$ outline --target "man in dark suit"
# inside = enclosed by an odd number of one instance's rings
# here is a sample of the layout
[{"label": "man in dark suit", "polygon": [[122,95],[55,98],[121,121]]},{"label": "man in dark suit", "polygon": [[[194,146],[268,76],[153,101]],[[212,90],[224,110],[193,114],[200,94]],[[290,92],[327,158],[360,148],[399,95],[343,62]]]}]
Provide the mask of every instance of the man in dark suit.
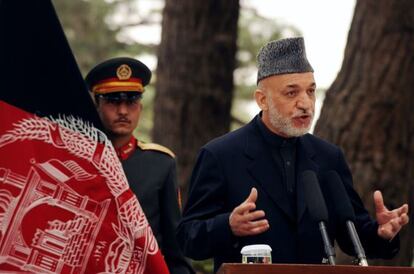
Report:
[{"label": "man in dark suit", "polygon": [[180,216],[178,201],[178,188],[176,174],[175,156],[169,149],[157,144],[142,143],[133,136],[133,131],[137,126],[142,108],[141,98],[145,87],[151,79],[151,72],[144,64],[137,60],[123,57],[111,59],[97,65],[87,74],[86,81],[89,89],[93,94],[97,110],[105,129],[106,134],[113,144],[122,164],[131,189],[135,193],[146,216],[163,254],[171,274],[181,274],[194,273],[188,261],[184,258],[176,239],[175,232]]},{"label": "man in dark suit", "polygon": [[[224,262],[241,262],[240,250],[243,246],[253,244],[268,244],[272,249],[272,262],[277,263],[321,263],[324,256],[324,247],[317,224],[312,220],[304,201],[304,185],[298,178],[306,170],[312,170],[321,178],[325,172],[334,170],[338,173],[352,202],[356,215],[356,226],[368,256],[387,258],[391,257],[398,251],[399,241],[396,235],[404,224],[408,222],[408,205],[391,211],[385,208],[380,191],[374,194],[377,222],[370,217],[352,186],[352,177],[342,152],[338,147],[307,133],[310,129],[314,114],[316,86],[312,68],[306,58],[303,39],[299,37],[270,42],[263,47],[258,56],[258,86],[254,95],[261,112],[246,126],[216,139],[202,147],[191,178],[188,201],[183,212],[183,218],[177,230],[178,239],[186,255],[194,259],[205,259],[214,256],[215,270]],[[328,233],[331,239],[336,239],[345,252],[352,254],[353,248],[342,225],[336,225],[334,215],[329,221]],[[328,204],[328,208],[332,209],[332,204]],[[320,185],[324,188],[322,179]]]}]

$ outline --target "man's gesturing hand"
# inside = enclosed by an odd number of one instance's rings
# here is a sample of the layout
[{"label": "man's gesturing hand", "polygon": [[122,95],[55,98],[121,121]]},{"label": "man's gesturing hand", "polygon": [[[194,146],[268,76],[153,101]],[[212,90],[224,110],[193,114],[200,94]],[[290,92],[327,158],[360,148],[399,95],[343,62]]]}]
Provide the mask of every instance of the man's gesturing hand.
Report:
[{"label": "man's gesturing hand", "polygon": [[239,236],[244,236],[260,234],[269,229],[269,222],[265,219],[260,219],[265,216],[265,212],[262,210],[255,210],[256,206],[256,202],[258,194],[256,188],[252,188],[249,197],[245,201],[235,208],[230,215],[229,220],[230,226],[232,231],[234,235]]},{"label": "man's gesturing hand", "polygon": [[374,191],[374,199],[376,211],[376,215],[377,221],[379,225],[378,230],[378,235],[383,238],[389,240],[393,239],[403,226],[409,222],[408,211],[408,205],[406,204],[398,208],[393,210],[389,210],[385,207],[382,195],[380,191]]}]

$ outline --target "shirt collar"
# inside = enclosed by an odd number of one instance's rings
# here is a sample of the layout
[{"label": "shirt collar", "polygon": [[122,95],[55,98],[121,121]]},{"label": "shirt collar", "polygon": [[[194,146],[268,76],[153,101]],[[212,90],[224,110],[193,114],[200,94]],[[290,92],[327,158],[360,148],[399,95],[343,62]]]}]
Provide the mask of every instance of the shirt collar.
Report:
[{"label": "shirt collar", "polygon": [[297,141],[297,137],[286,138],[279,135],[273,132],[266,126],[262,120],[262,112],[261,112],[256,116],[255,120],[262,135],[266,141],[267,142],[271,145],[276,147],[280,147],[293,146],[295,145]]},{"label": "shirt collar", "polygon": [[136,150],[137,146],[137,139],[133,136],[131,136],[130,140],[124,145],[118,148],[115,148],[117,154],[120,160],[125,160]]}]

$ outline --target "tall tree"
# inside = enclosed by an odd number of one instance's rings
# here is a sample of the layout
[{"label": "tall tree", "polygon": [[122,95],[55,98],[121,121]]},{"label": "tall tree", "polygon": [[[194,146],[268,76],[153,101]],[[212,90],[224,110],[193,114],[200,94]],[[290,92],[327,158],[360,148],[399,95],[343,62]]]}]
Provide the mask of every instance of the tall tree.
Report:
[{"label": "tall tree", "polygon": [[179,181],[185,184],[189,177],[199,147],[208,141],[228,131],[230,124],[230,113],[233,91],[233,71],[235,67],[235,59],[237,35],[237,24],[239,12],[239,0],[212,0],[204,1],[182,0],[166,0],[163,15],[161,43],[159,47],[154,115],[153,140],[173,149],[178,156]]},{"label": "tall tree", "polygon": [[[385,201],[389,207],[396,207],[409,201],[413,213],[414,157],[414,116],[412,112],[414,100],[414,93],[412,89],[414,85],[414,2],[410,0],[359,0],[357,2],[345,52],[343,64],[337,78],[327,92],[323,108],[315,130],[316,134],[341,146],[350,164],[354,179],[354,185],[372,214],[374,214],[374,206],[372,196],[373,190],[378,189],[383,191]],[[375,261],[374,264],[410,265],[413,257],[413,221],[401,231],[401,249],[399,255],[392,261]],[[412,212],[410,219],[414,220]]]}]

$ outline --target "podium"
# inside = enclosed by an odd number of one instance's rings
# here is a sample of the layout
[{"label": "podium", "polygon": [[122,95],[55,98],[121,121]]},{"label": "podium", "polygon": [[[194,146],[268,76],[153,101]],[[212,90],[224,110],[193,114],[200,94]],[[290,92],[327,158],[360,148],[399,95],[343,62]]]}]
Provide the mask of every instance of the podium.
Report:
[{"label": "podium", "polygon": [[374,266],[363,267],[361,266],[335,265],[337,266],[325,265],[295,264],[244,264],[226,263],[221,266],[216,274],[414,274],[414,268],[410,267],[396,267]]}]

